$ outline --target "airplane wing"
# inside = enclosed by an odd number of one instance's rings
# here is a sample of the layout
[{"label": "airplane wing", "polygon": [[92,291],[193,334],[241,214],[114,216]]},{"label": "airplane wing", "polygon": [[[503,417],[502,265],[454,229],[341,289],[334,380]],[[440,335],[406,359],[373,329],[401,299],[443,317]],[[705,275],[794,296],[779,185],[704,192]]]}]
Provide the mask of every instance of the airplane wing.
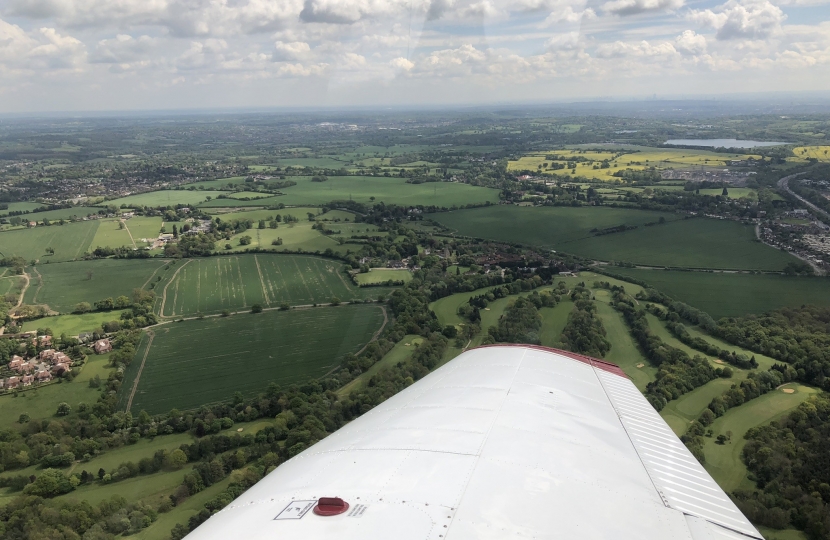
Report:
[{"label": "airplane wing", "polygon": [[513,345],[476,348],[465,353],[285,463],[191,533],[188,540],[260,539],[345,540],[566,539],[743,540],[762,537],[616,365],[572,353],[542,347]]}]

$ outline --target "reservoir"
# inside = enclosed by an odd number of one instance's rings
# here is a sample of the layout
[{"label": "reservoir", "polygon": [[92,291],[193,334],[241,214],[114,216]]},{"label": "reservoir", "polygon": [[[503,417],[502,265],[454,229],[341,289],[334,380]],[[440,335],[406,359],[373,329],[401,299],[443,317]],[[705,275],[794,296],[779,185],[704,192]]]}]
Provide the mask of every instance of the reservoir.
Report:
[{"label": "reservoir", "polygon": [[749,140],[727,139],[676,139],[666,141],[667,145],[693,146],[719,148],[747,148],[773,146],[783,145],[788,143],[780,142],[769,142]]}]

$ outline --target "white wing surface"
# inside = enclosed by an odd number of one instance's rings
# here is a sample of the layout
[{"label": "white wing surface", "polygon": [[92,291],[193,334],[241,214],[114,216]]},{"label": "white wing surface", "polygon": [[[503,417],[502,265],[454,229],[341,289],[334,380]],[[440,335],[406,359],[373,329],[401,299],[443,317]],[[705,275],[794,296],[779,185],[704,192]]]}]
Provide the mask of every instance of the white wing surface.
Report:
[{"label": "white wing surface", "polygon": [[[728,540],[762,538],[616,365],[567,352],[533,346],[493,346],[470,350],[284,464],[190,534],[188,540],[248,539],[253,540],[340,540],[579,539]],[[349,508],[339,515],[337,500],[320,507],[338,515],[320,516],[315,511],[319,498],[340,498]]]}]

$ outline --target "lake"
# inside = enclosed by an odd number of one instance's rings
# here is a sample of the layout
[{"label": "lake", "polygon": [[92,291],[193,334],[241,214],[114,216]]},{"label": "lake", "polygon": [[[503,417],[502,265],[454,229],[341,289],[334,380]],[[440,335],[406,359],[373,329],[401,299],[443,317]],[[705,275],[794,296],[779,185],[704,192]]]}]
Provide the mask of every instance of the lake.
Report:
[{"label": "lake", "polygon": [[747,148],[771,146],[775,146],[787,144],[783,142],[769,142],[749,140],[727,139],[675,139],[666,141],[667,145],[689,146],[693,146],[719,148]]}]

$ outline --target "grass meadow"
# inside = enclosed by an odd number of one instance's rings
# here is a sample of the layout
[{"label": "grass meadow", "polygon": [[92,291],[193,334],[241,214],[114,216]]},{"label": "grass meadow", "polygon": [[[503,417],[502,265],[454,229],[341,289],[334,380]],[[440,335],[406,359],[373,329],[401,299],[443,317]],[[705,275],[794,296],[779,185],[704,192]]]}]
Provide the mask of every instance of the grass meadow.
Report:
[{"label": "grass meadow", "polygon": [[390,280],[397,282],[409,282],[413,278],[412,274],[409,270],[389,269],[371,269],[368,273],[356,274],[355,278],[359,285],[363,285],[385,283]]},{"label": "grass meadow", "polygon": [[[91,214],[97,214],[102,208],[94,207],[77,206],[79,207],[73,207],[54,210],[49,210],[35,213],[31,213],[20,216],[25,220],[30,221],[36,221],[40,223],[45,219],[52,221],[75,219],[80,219]],[[43,206],[36,203],[35,206]],[[30,203],[21,203],[25,205]]]},{"label": "grass meadow", "polygon": [[[19,256],[29,261],[34,260],[54,262],[60,262],[69,261],[81,258],[88,249],[95,235],[99,225],[97,220],[60,225],[44,226],[0,232],[0,251],[3,257]],[[45,250],[50,247],[55,250],[55,255],[47,255]]]},{"label": "grass meadow", "polygon": [[146,350],[150,346],[131,409],[135,411],[146,410],[151,413],[165,412],[173,408],[188,409],[210,402],[224,400],[238,391],[248,395],[263,390],[268,383],[275,382],[283,386],[322,376],[338,365],[343,355],[357,352],[381,326],[384,317],[380,305],[358,305],[298,310],[289,312],[269,311],[258,314],[242,314],[224,318],[217,317],[173,323],[154,328],[152,343],[146,334],[138,348],[136,357],[127,370],[120,397],[121,406],[125,407]]},{"label": "grass meadow", "polygon": [[329,302],[333,296],[343,301],[380,294],[378,290],[364,292],[350,283],[348,277],[340,272],[342,263],[317,257],[292,255],[251,254],[246,255],[193,259],[182,262],[163,285],[156,288],[158,310],[162,316],[173,317],[203,313],[217,313],[223,310],[241,310],[256,304],[266,307],[276,307],[285,301],[291,305],[300,305]]},{"label": "grass meadow", "polygon": [[99,227],[90,245],[90,250],[100,247],[107,247],[116,248],[124,246],[131,247],[136,247],[131,238],[130,233],[127,229],[126,225],[122,226],[120,219],[115,218],[111,219],[105,219],[99,220]]},{"label": "grass meadow", "polygon": [[107,312],[96,312],[92,313],[63,315],[38,319],[30,321],[26,321],[23,325],[23,331],[34,331],[40,328],[50,328],[55,336],[59,336],[64,333],[70,336],[76,336],[83,332],[92,331],[101,327],[103,323],[115,320],[120,320],[121,310],[114,310]]},{"label": "grass meadow", "polygon": [[830,305],[830,279],[815,277],[795,277],[771,274],[747,274],[674,271],[627,268],[612,268],[614,273],[631,277],[645,282],[675,299],[692,305],[716,318],[759,314],[775,309],[806,304]]},{"label": "grass meadow", "polygon": [[149,285],[154,276],[163,274],[168,261],[156,259],[102,259],[69,263],[40,265],[27,268],[32,280],[25,296],[25,304],[46,304],[53,310],[64,313],[70,313],[77,303],[85,301],[91,303],[109,297],[115,298],[122,295],[130,296],[134,288],[141,288]]}]

